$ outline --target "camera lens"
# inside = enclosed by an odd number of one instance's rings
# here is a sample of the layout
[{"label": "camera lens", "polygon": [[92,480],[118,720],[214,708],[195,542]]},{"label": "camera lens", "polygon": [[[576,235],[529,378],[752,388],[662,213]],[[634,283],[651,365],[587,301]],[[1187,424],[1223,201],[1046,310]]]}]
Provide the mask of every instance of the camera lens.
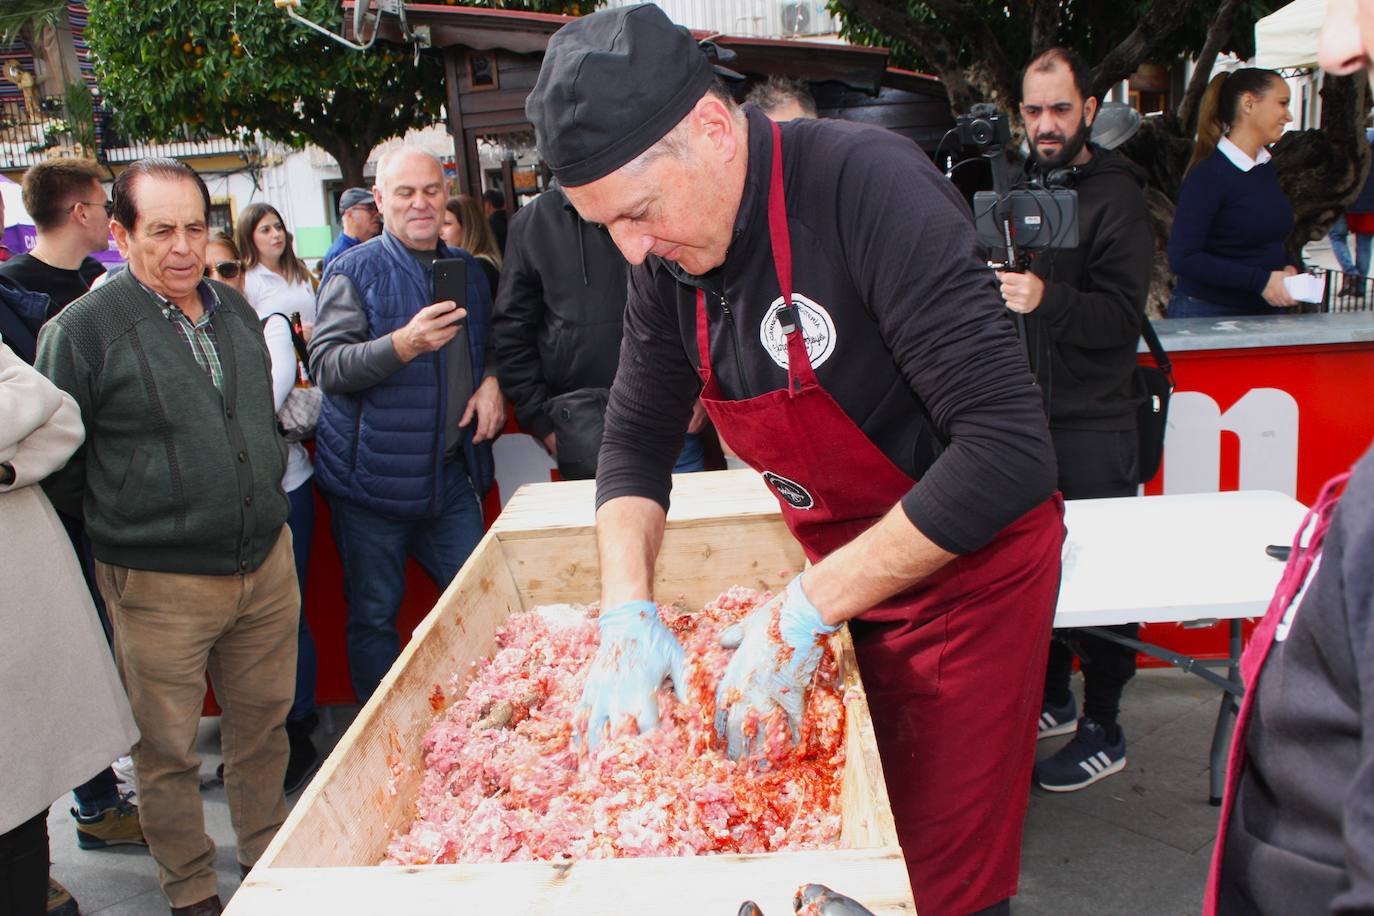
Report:
[{"label": "camera lens", "polygon": [[992,125],[987,120],[979,119],[973,122],[969,126],[969,135],[976,145],[984,145],[989,143],[993,140],[995,133]]}]

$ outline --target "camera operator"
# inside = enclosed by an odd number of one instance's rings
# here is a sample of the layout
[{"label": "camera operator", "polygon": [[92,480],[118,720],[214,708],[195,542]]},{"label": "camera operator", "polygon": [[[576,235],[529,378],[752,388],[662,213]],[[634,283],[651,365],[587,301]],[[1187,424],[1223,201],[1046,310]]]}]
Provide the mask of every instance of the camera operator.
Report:
[{"label": "camera operator", "polygon": [[[1054,47],[1032,60],[1023,73],[1021,113],[1030,147],[1030,178],[1042,186],[1074,188],[1078,197],[1078,246],[1041,251],[1025,272],[998,272],[1003,298],[1010,309],[1025,316],[1026,350],[1044,397],[1059,468],[1059,489],[1068,499],[1131,496],[1138,491],[1137,409],[1143,396],[1135,379],[1136,352],[1150,279],[1154,248],[1139,170],[1121,156],[1087,141],[1100,101],[1092,95],[1089,70],[1073,52]],[[1041,738],[1077,731],[1072,742],[1035,766],[1035,782],[1047,790],[1064,792],[1077,790],[1125,768],[1125,739],[1117,720],[1122,690],[1135,671],[1135,651],[1097,637],[1062,630],[1052,642],[1039,733]],[[1081,656],[1086,689],[1083,716],[1079,720],[1069,681],[1073,655],[1067,639]],[[1112,628],[1134,637],[1136,624]]]}]

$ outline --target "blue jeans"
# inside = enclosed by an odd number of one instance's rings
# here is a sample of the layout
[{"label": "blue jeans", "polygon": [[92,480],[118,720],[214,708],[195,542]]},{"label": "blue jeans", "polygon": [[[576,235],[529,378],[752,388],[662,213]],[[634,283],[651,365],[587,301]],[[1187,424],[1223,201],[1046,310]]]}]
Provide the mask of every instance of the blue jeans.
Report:
[{"label": "blue jeans", "polygon": [[290,509],[288,525],[292,535],[294,560],[301,597],[295,691],[293,704],[287,716],[289,721],[304,720],[316,710],[315,690],[317,666],[316,649],[305,613],[306,581],[315,521],[315,490],[312,477],[297,488],[287,493]]},{"label": "blue jeans", "polygon": [[1343,214],[1333,225],[1328,233],[1334,254],[1343,273],[1348,276],[1369,277],[1371,250],[1374,246],[1374,235],[1355,234],[1355,256],[1353,260],[1347,241],[1349,233],[1346,219]]},{"label": "blue jeans", "polygon": [[1252,315],[1273,314],[1283,313],[1264,305],[1263,310],[1238,308],[1211,302],[1183,294],[1175,288],[1167,305],[1166,314],[1167,318],[1195,318],[1199,317],[1236,318]]},{"label": "blue jeans", "polygon": [[673,469],[673,473],[699,472],[705,470],[703,449],[700,434],[694,434],[688,433],[685,438],[683,449],[678,458]]},{"label": "blue jeans", "polygon": [[347,499],[330,496],[333,531],[343,569],[345,599],[348,605],[347,646],[352,685],[360,702],[366,702],[400,653],[400,642],[396,627],[399,608],[404,595],[406,558],[412,555],[442,592],[484,535],[482,513],[463,461],[448,462],[443,469],[442,504],[438,517],[404,521],[384,516]]}]

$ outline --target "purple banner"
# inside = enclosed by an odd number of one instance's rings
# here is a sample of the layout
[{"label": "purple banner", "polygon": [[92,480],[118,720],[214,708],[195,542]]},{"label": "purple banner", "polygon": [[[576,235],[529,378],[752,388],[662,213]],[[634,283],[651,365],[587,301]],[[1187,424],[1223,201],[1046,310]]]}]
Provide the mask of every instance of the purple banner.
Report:
[{"label": "purple banner", "polygon": [[[27,253],[36,245],[36,230],[31,225],[14,225],[5,229],[0,237],[0,241],[14,254]],[[111,235],[107,250],[95,253],[92,257],[109,267],[122,266],[125,262],[121,256]]]}]

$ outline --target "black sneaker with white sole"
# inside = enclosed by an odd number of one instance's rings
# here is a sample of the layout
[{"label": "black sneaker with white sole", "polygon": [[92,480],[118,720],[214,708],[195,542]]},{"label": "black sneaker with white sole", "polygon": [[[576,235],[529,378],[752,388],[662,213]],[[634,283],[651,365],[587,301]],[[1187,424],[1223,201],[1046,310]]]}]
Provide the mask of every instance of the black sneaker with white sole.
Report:
[{"label": "black sneaker with white sole", "polygon": [[1043,789],[1054,792],[1070,792],[1085,788],[1100,780],[1123,770],[1126,764],[1124,730],[1119,730],[1117,742],[1109,744],[1104,727],[1085,716],[1078,721],[1075,737],[1055,754],[1036,763],[1034,769],[1034,781]]},{"label": "black sneaker with white sole", "polygon": [[1039,721],[1038,732],[1038,739],[1043,739],[1071,733],[1077,729],[1077,712],[1075,696],[1070,692],[1068,702],[1062,706],[1055,706],[1046,701],[1042,702],[1042,710]]}]

